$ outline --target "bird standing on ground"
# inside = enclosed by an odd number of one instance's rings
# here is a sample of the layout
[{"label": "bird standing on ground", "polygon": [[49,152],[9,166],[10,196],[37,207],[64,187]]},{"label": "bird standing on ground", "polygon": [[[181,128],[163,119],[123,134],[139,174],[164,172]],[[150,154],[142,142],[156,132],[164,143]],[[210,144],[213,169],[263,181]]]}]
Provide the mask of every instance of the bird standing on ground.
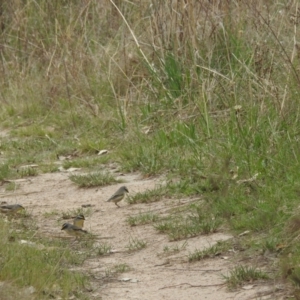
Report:
[{"label": "bird standing on ground", "polygon": [[81,228],[69,223],[64,223],[61,229],[62,230],[63,230],[68,234],[72,236],[75,236],[77,240],[77,237],[87,234],[88,232],[82,229]]},{"label": "bird standing on ground", "polygon": [[107,201],[108,202],[113,202],[117,205],[116,206],[120,207],[117,203],[121,201],[124,197],[126,193],[129,193],[128,188],[127,190],[126,186],[123,186],[119,188]]},{"label": "bird standing on ground", "polygon": [[82,229],[84,226],[84,224],[85,218],[83,214],[81,214],[77,215],[76,217],[74,217],[73,221],[73,225],[74,225]]},{"label": "bird standing on ground", "polygon": [[1,205],[0,208],[0,212],[7,214],[14,214],[21,210],[24,210],[24,207],[22,205],[18,204],[14,204],[12,205]]}]

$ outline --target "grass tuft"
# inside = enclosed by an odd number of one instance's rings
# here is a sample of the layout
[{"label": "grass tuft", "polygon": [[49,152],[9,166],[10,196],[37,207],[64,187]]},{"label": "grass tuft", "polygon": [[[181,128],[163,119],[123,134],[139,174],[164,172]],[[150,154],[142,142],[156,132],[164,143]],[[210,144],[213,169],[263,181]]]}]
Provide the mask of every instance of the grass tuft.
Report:
[{"label": "grass tuft", "polygon": [[210,234],[216,232],[222,223],[222,219],[211,216],[207,216],[205,213],[205,208],[200,204],[195,203],[190,205],[186,205],[181,208],[182,212],[176,214],[174,213],[163,219],[155,224],[154,227],[161,233],[168,234],[170,240],[179,240],[187,238],[196,236],[202,234]]},{"label": "grass tuft", "polygon": [[95,172],[93,173],[86,174],[80,175],[71,175],[69,176],[70,180],[79,186],[79,187],[84,188],[92,187],[109,185],[110,184],[123,182],[120,180],[118,180],[108,172]]},{"label": "grass tuft", "polygon": [[129,216],[126,220],[127,223],[131,226],[143,225],[156,222],[159,220],[159,216],[157,214],[153,213],[141,213],[135,216]]},{"label": "grass tuft", "polygon": [[152,190],[148,190],[144,192],[139,192],[135,194],[132,196],[127,197],[127,201],[129,204],[146,203],[150,203],[159,201],[163,199],[163,198],[167,193],[166,189],[165,187],[161,187]]},{"label": "grass tuft", "polygon": [[96,247],[96,253],[98,256],[102,256],[109,255],[112,248],[111,246],[105,243],[102,244]]},{"label": "grass tuft", "polygon": [[264,272],[253,267],[245,266],[237,266],[232,270],[228,276],[223,275],[226,280],[227,284],[230,289],[234,289],[241,285],[246,283],[251,282],[258,280],[264,280],[269,279],[269,276]]},{"label": "grass tuft", "polygon": [[124,273],[129,271],[130,269],[131,268],[127,265],[129,264],[123,263],[119,264],[118,264],[114,266],[114,269],[116,273]]},{"label": "grass tuft", "polygon": [[20,177],[22,178],[27,177],[36,176],[38,175],[38,171],[37,168],[28,167],[24,167],[19,170]]},{"label": "grass tuft", "polygon": [[129,252],[132,252],[137,251],[143,249],[147,246],[147,242],[146,241],[134,238],[130,238],[128,246],[125,247],[127,248]]},{"label": "grass tuft", "polygon": [[204,259],[211,258],[221,255],[224,252],[229,250],[230,248],[230,243],[226,242],[222,242],[218,241],[217,244],[214,245],[203,250],[196,250],[192,253],[189,254],[188,259],[189,262],[199,261]]}]

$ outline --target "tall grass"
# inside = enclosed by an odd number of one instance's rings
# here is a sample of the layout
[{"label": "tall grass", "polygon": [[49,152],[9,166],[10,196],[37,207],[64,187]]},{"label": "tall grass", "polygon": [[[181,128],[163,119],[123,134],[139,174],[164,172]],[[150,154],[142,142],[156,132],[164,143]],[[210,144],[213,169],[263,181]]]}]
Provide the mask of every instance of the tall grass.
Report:
[{"label": "tall grass", "polygon": [[[215,217],[227,222],[235,231],[248,229],[271,236],[295,249],[298,242],[283,230],[296,211],[299,188],[299,88],[298,3],[282,1],[168,1],[56,1],[6,1],[2,6],[1,25],[1,69],[0,118],[2,128],[8,128],[14,143],[24,145],[40,140],[40,147],[13,147],[15,164],[53,160],[56,153],[76,152],[80,156],[90,154],[95,150],[85,145],[108,145],[113,151],[112,159],[119,161],[125,171],[137,170],[147,175],[167,174],[169,179],[176,178],[177,186],[171,187],[181,194],[201,194],[205,201],[205,209]],[[11,142],[3,138],[0,149],[8,159],[11,153]],[[4,171],[0,178],[7,177],[8,168],[5,164],[0,170]],[[298,255],[292,258],[299,264]]]}]

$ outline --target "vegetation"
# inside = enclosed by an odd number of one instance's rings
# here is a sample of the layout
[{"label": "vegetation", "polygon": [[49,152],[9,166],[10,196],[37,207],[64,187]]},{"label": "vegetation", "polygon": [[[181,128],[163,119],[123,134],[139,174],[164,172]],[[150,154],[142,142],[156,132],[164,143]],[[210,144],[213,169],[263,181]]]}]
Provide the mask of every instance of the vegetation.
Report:
[{"label": "vegetation", "polygon": [[188,258],[189,262],[199,261],[200,260],[208,258],[212,258],[220,254],[225,251],[228,251],[230,247],[230,243],[226,242],[218,242],[218,243],[214,245],[203,250],[196,250],[192,253],[190,253]]},{"label": "vegetation", "polygon": [[27,225],[27,231],[19,230],[23,227],[13,222],[6,222],[0,218],[0,247],[1,251],[0,270],[0,279],[3,284],[1,288],[1,294],[6,300],[15,295],[15,299],[21,297],[20,291],[22,287],[29,287],[32,292],[27,295],[25,290],[23,291],[25,296],[29,299],[47,299],[55,297],[61,297],[66,298],[73,295],[79,299],[85,299],[84,291],[87,284],[87,276],[80,273],[68,270],[71,266],[81,265],[85,258],[82,254],[76,253],[62,241],[57,242],[39,238],[34,238],[35,232],[29,229]]},{"label": "vegetation", "polygon": [[147,242],[146,241],[135,238],[130,238],[128,245],[126,248],[127,248],[129,252],[131,252],[143,249],[147,246]]},{"label": "vegetation", "polygon": [[105,243],[104,243],[100,245],[96,248],[96,251],[97,255],[101,256],[108,255],[109,255],[111,250],[111,246]]},{"label": "vegetation", "polygon": [[242,284],[244,284],[248,282],[252,282],[257,280],[261,280],[268,279],[269,277],[266,273],[262,271],[252,267],[244,266],[238,266],[233,269],[228,276],[224,276],[230,288],[234,289],[235,288]]},{"label": "vegetation", "polygon": [[155,202],[161,200],[164,195],[165,191],[165,189],[163,188],[159,188],[155,189],[149,190],[145,192],[139,192],[132,196],[128,197],[128,198],[127,202],[130,204],[142,203],[146,203]]},{"label": "vegetation", "polygon": [[[174,240],[217,231],[221,225],[238,234],[249,229],[249,239],[256,238],[256,247],[278,253],[278,267],[282,276],[298,283],[299,269],[292,267],[300,265],[299,244],[299,197],[300,153],[299,124],[300,108],[298,99],[300,91],[298,30],[299,14],[297,1],[219,1],[193,0],[184,5],[179,1],[112,1],[2,1],[0,8],[1,64],[0,91],[0,154],[0,180],[2,181],[56,171],[58,157],[67,157],[69,161],[64,161],[65,167],[76,166],[90,168],[96,164],[118,162],[124,172],[140,171],[145,177],[165,175],[168,182],[168,191],[157,195],[129,198],[130,203],[156,201],[163,197],[201,197],[196,206],[188,206],[180,217],[171,215],[155,224],[160,232],[166,232]],[[1,281],[10,280],[21,286],[32,285],[30,278],[13,272],[14,267],[6,265],[11,271],[1,275]],[[82,186],[95,186],[93,178],[70,177]],[[7,247],[0,247],[0,257],[7,257],[5,251],[20,247],[8,242]],[[50,285],[41,278],[37,288],[40,292]],[[109,154],[103,158],[96,156],[101,149],[109,149]],[[137,248],[142,245],[132,240],[130,248]],[[68,293],[69,289],[61,286],[62,294]],[[97,180],[97,184],[108,184],[113,179],[103,182]],[[16,188],[11,184],[5,189],[10,190]],[[21,169],[34,164],[38,166]],[[62,258],[55,256],[57,263]]]},{"label": "vegetation", "polygon": [[133,216],[129,216],[126,221],[130,226],[134,226],[147,224],[155,222],[159,219],[159,216],[157,214],[149,212],[150,213],[140,213],[137,215]]},{"label": "vegetation", "polygon": [[122,182],[121,181],[114,178],[110,173],[106,172],[94,172],[96,173],[81,174],[77,175],[79,174],[70,175],[70,180],[72,181],[80,187],[90,187],[101,186],[110,184],[118,182]]}]

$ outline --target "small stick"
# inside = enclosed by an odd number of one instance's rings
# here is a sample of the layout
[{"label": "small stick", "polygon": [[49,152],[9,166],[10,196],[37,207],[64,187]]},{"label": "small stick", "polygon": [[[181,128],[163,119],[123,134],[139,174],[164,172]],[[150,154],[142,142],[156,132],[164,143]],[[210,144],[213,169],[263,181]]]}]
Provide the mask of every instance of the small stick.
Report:
[{"label": "small stick", "polygon": [[225,285],[226,283],[219,284],[203,285],[194,285],[187,283],[179,283],[181,284],[166,286],[158,289],[160,290],[168,288],[176,287],[184,285],[188,285],[190,287],[206,287],[221,286]]}]

